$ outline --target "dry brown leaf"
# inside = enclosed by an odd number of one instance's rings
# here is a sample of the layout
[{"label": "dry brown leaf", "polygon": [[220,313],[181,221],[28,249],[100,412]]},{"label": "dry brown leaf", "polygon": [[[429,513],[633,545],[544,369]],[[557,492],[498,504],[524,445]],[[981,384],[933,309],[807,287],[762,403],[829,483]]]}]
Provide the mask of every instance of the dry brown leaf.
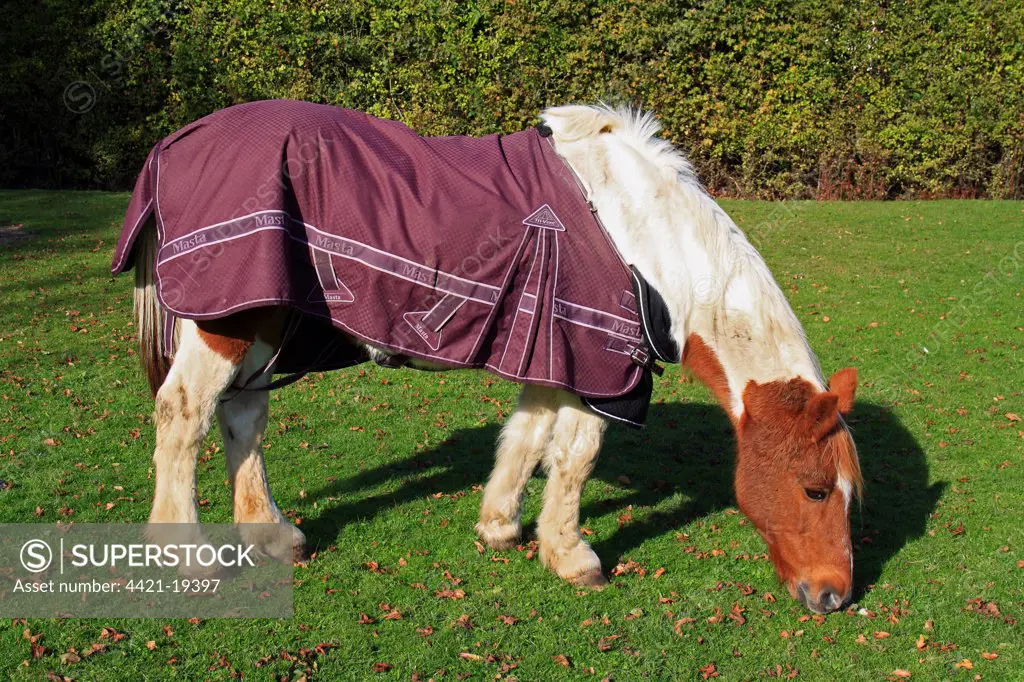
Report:
[{"label": "dry brown leaf", "polygon": [[469,615],[467,614],[463,614],[458,618],[454,621],[453,621],[451,625],[453,628],[458,627],[469,630],[474,628],[474,626]]},{"label": "dry brown leaf", "polygon": [[557,664],[567,668],[571,668],[572,666],[571,660],[568,656],[561,654],[552,656],[552,660]]},{"label": "dry brown leaf", "polygon": [[465,592],[461,589],[457,589],[453,590],[449,589],[435,591],[435,597],[456,600],[466,597]]}]

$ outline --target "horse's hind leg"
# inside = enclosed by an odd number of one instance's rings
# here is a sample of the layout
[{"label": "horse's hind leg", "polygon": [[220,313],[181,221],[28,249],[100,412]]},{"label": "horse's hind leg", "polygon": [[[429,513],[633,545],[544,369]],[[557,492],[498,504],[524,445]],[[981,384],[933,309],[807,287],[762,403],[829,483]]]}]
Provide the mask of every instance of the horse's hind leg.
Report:
[{"label": "horse's hind leg", "polygon": [[156,448],[154,456],[155,492],[150,518],[150,524],[194,524],[198,522],[196,502],[196,462],[199,449],[207,434],[219,397],[235,376],[248,346],[234,348],[231,354],[225,351],[225,346],[210,345],[210,341],[193,321],[181,320],[180,324],[180,342],[170,371],[157,393],[155,402]]},{"label": "horse's hind leg", "polygon": [[522,495],[526,484],[541,457],[550,438],[556,412],[558,390],[526,384],[521,393],[517,408],[503,428],[499,440],[495,466],[484,492],[476,531],[480,539],[494,549],[508,548],[519,539],[521,532],[520,516]]},{"label": "horse's hind leg", "polygon": [[[254,545],[263,552],[283,561],[304,560],[305,539],[302,533],[284,518],[273,499],[268,486],[261,443],[268,419],[269,392],[252,390],[240,392],[218,406],[217,417],[224,442],[228,470],[233,492],[234,519],[245,541]],[[263,367],[273,353],[274,347],[261,340],[257,340],[247,354],[239,376],[248,377]],[[250,383],[250,388],[257,389],[268,384],[269,378],[263,377]]]},{"label": "horse's hind leg", "polygon": [[606,584],[597,555],[583,539],[579,530],[580,501],[584,484],[592,471],[602,443],[606,422],[600,417],[585,409],[578,397],[561,392],[562,403],[558,410],[551,439],[544,456],[544,465],[548,472],[548,479],[544,493],[543,509],[538,520],[538,534],[541,561],[559,576],[575,584],[596,587]]}]

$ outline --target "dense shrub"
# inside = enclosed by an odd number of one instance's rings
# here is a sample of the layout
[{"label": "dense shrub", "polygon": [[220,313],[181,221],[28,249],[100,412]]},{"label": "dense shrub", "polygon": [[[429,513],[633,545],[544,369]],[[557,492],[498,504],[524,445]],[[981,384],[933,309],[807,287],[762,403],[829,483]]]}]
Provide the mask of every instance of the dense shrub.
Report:
[{"label": "dense shrub", "polygon": [[629,0],[474,0],[361,0],[263,3],[250,0],[102,0],[90,3],[49,0],[7,10],[0,32],[0,136],[0,185],[128,188],[150,144],[176,128],[219,107],[258,98],[291,97],[342,105],[401,120],[425,134],[512,132],[530,124],[544,105],[602,99],[636,103],[657,110],[669,137],[689,151],[706,183],[715,191],[742,196],[783,197],[1024,196],[1024,7],[1018,0],[860,1],[824,3],[813,0]]}]

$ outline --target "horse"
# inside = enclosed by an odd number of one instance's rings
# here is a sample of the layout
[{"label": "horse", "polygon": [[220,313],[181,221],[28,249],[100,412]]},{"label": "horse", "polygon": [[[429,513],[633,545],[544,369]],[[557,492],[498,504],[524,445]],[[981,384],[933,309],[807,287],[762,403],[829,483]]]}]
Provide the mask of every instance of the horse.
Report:
[{"label": "horse", "polygon": [[[429,311],[405,320],[425,344],[421,352],[362,332],[337,316],[330,328],[337,338],[328,345],[320,335],[305,347],[315,349],[338,343],[349,349],[346,364],[367,360],[434,371],[470,366],[524,381],[517,406],[500,431],[493,471],[483,492],[476,533],[487,547],[504,550],[522,537],[521,502],[526,484],[539,464],[548,474],[536,530],[541,563],[570,584],[598,589],[607,583],[600,560],[579,531],[580,498],[610,422],[619,421],[615,400],[624,396],[644,404],[643,381],[659,368],[654,360],[678,361],[709,388],[730,419],[737,444],[734,485],[737,503],[764,541],[778,577],[795,599],[817,614],[837,610],[850,599],[854,577],[849,522],[850,503],[861,495],[862,480],[856,448],[844,418],[853,407],[857,378],[855,368],[841,369],[826,381],[800,323],[758,251],[700,183],[688,158],[663,137],[655,114],[601,104],[545,108],[531,145],[540,145],[530,164],[562,163],[584,208],[571,226],[597,220],[582,249],[606,239],[633,277],[632,303],[610,313],[557,299],[564,281],[537,285],[531,266],[513,312],[527,320],[544,304],[558,324],[573,323],[573,333],[592,333],[603,319],[614,326],[601,333],[598,375],[614,374],[618,393],[603,402],[594,386],[552,380],[553,359],[539,380],[525,374],[526,350],[516,370],[504,370],[509,341],[500,361],[455,362],[432,348],[456,342],[454,330],[419,323],[444,306],[445,324],[473,294],[462,292],[469,276],[435,271],[428,279],[403,259],[400,272],[382,260],[383,249],[348,241],[323,259],[332,244],[301,213],[339,185],[331,178],[309,178],[309,197],[299,201],[295,169],[270,189],[255,188],[245,229],[216,240],[199,231],[170,245],[166,232],[195,205],[173,210],[170,197],[189,165],[157,145],[137,186],[113,270],[136,269],[134,307],[142,363],[155,397],[155,490],[149,523],[197,523],[195,460],[215,415],[220,426],[233,495],[234,520],[247,540],[272,557],[299,561],[305,556],[305,536],[282,515],[269,490],[260,441],[268,420],[268,392],[285,348],[300,347],[314,309],[328,319],[343,305],[361,313],[381,301],[359,302],[330,259],[359,260],[413,288],[450,288]],[[202,317],[170,299],[168,278],[157,266],[191,249],[206,255],[218,241],[243,250],[247,234],[276,234],[297,225],[305,265],[316,268],[317,307],[297,313],[287,297],[264,297]],[[514,245],[519,264],[557,252],[567,226],[565,202],[534,211],[519,226],[537,239]],[[343,179],[356,195],[346,213],[386,207],[400,222],[406,210],[392,208],[394,179],[375,168]],[[408,163],[395,140],[414,133],[361,118],[373,128],[370,142],[345,129],[345,169],[370,146]],[[473,166],[482,147],[462,138],[428,138],[426,149],[445,154],[459,148],[459,164]],[[468,183],[466,191],[515,192],[532,181],[518,168],[514,182]],[[288,194],[290,214],[259,209],[261,197],[272,192]],[[334,116],[337,108],[294,104],[291,118]],[[225,134],[251,144],[257,119],[225,127]],[[218,272],[224,287],[245,287],[249,278],[237,269]],[[214,141],[185,149],[209,170]],[[497,163],[505,165],[513,137],[491,136],[488,149],[501,148]],[[444,204],[447,193],[415,186],[422,203]],[[231,169],[213,171],[191,187],[216,186]],[[318,133],[321,144],[336,150],[341,133]],[[552,346],[562,335],[550,320],[550,336],[537,336]],[[415,168],[403,183],[427,182]],[[289,529],[285,534],[266,535],[266,524]],[[183,298],[200,296],[219,285],[194,289]],[[174,137],[178,145],[196,130],[188,127]],[[597,277],[619,277],[618,263]],[[396,316],[385,330],[407,329]],[[567,345],[583,355],[581,336]],[[195,188],[184,193],[201,202],[205,196]],[[213,260],[213,271],[233,266]]]}]

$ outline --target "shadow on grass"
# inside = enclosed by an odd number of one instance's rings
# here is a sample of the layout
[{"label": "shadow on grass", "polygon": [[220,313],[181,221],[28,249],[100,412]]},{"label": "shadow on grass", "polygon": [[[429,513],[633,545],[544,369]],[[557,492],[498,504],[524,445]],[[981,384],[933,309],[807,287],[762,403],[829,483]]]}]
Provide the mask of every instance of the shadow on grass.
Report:
[{"label": "shadow on grass", "polygon": [[[629,476],[629,494],[587,504],[581,511],[582,521],[630,506],[651,507],[678,493],[684,501],[670,512],[656,512],[632,523],[592,545],[607,568],[650,538],[673,532],[696,519],[734,504],[732,488],[733,442],[729,422],[719,407],[698,403],[653,405],[647,429],[641,432],[611,427],[593,477],[620,488],[619,476]],[[909,540],[920,536],[946,485],[943,481],[929,485],[927,460],[914,438],[889,411],[874,404],[859,402],[850,421],[859,450],[866,483],[864,506],[854,510],[851,526],[855,550],[855,600],[861,597],[868,585],[876,582],[884,567]],[[350,478],[336,481],[316,492],[316,498],[357,496],[362,488],[396,482],[393,491],[326,508],[318,518],[307,518],[302,527],[313,546],[331,545],[347,523],[370,518],[397,505],[439,493],[454,493],[485,482],[491,469],[497,425],[460,430],[442,444],[400,462],[368,470]]]}]

